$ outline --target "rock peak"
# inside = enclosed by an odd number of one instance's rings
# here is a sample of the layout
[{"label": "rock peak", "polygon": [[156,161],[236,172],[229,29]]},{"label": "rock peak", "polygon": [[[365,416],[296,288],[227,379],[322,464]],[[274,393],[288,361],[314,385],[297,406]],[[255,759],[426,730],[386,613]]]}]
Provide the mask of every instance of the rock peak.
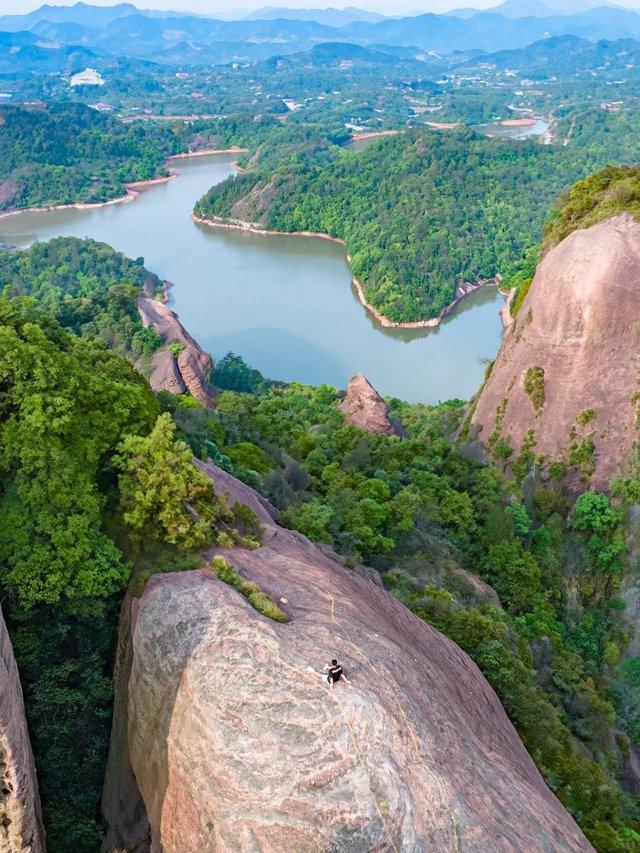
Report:
[{"label": "rock peak", "polygon": [[138,300],[138,310],[144,326],[153,329],[163,340],[165,344],[178,344],[181,349],[176,355],[170,348],[158,350],[152,358],[153,369],[148,381],[155,392],[165,390],[175,394],[182,394],[188,391],[194,398],[207,407],[213,407],[214,393],[209,381],[213,365],[210,355],[202,350],[198,343],[183,327],[176,314],[162,302],[142,295]]},{"label": "rock peak", "polygon": [[541,453],[550,462],[562,462],[570,467],[569,485],[585,488],[579,481],[589,481],[591,488],[607,489],[611,475],[619,469],[638,437],[640,386],[639,378],[640,290],[640,224],[630,214],[621,214],[582,230],[576,230],[544,256],[516,318],[506,332],[499,354],[479,396],[471,427],[490,455],[513,464],[524,450],[530,458]]},{"label": "rock peak", "polygon": [[409,437],[402,423],[397,419],[389,418],[389,408],[385,401],[362,373],[357,373],[350,381],[344,398],[340,406],[341,410],[345,413],[347,422],[352,424],[369,433],[378,434],[396,435],[402,437]]}]

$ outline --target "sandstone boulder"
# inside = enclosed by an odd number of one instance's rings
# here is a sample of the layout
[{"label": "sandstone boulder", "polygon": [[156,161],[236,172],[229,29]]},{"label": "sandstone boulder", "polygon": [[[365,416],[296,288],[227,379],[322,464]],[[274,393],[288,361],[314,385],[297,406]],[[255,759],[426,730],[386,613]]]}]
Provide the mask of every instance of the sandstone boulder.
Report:
[{"label": "sandstone boulder", "polygon": [[[589,843],[543,781],[495,695],[474,663],[453,643],[425,624],[376,584],[348,570],[300,534],[277,527],[262,500],[243,484],[236,493],[258,513],[266,529],[264,545],[255,551],[237,549],[221,552],[246,576],[271,595],[291,615],[289,624],[277,624],[258,613],[240,594],[206,570],[152,576],[141,598],[125,601],[119,648],[113,739],[105,795],[110,850],[148,850],[167,853],[306,853],[311,851],[424,853],[465,850],[469,853],[591,851]],[[336,655],[350,680],[330,689],[314,670]],[[151,827],[148,848],[139,845],[143,809]],[[215,466],[206,466],[223,492]]]},{"label": "sandstone boulder", "polygon": [[177,364],[183,380],[191,395],[200,402],[207,406],[213,403],[213,390],[209,383],[209,378],[213,365],[211,356],[200,349],[198,345],[189,345],[178,355]]},{"label": "sandstone boulder", "polygon": [[584,230],[575,231],[543,258],[516,319],[507,330],[498,356],[479,398],[471,423],[485,447],[505,442],[512,447],[511,462],[517,458],[525,442],[532,444],[534,453],[547,455],[550,460],[571,461],[571,446],[581,474],[596,489],[606,489],[611,475],[619,469],[638,437],[640,377],[640,224],[628,214],[621,214]]},{"label": "sandstone boulder", "polygon": [[363,374],[358,373],[350,380],[346,394],[340,405],[341,410],[345,413],[347,422],[351,423],[365,431],[375,434],[397,435],[403,437],[407,437],[407,433],[398,419],[389,419],[389,407]]},{"label": "sandstone boulder", "polygon": [[142,295],[138,300],[138,310],[144,326],[152,329],[167,343],[180,343],[183,347],[177,358],[168,350],[163,350],[155,354],[153,360],[153,370],[149,379],[152,388],[157,391],[166,389],[172,393],[184,393],[187,389],[191,395],[205,406],[212,406],[214,397],[213,389],[209,381],[213,363],[210,355],[202,350],[199,345],[184,328],[176,315],[162,302]]},{"label": "sandstone boulder", "polygon": [[184,394],[187,389],[174,356],[169,350],[160,350],[154,354],[152,361],[153,369],[149,379],[149,383],[152,389],[157,392],[162,391],[167,391],[173,394]]},{"label": "sandstone boulder", "polygon": [[21,686],[10,640],[0,610],[0,853],[42,853],[44,849],[44,834],[41,821],[39,795],[34,762],[26,722]]}]

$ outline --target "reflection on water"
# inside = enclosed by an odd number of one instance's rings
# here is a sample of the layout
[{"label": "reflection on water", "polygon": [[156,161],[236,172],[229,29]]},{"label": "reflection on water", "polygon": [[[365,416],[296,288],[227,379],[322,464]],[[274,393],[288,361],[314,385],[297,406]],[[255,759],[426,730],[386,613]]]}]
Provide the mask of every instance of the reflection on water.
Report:
[{"label": "reflection on water", "polygon": [[489,137],[501,138],[522,139],[531,136],[542,136],[549,128],[549,123],[539,119],[530,125],[512,126],[507,126],[500,124],[481,124],[473,126],[472,129]]},{"label": "reflection on water", "polygon": [[479,358],[495,356],[502,335],[498,313],[502,299],[494,288],[486,288],[471,295],[436,329],[383,329],[361,305],[350,287],[351,275],[341,246],[316,238],[259,235],[195,225],[189,216],[194,203],[209,187],[231,174],[229,155],[219,155],[178,161],[178,179],[146,189],[135,202],[85,210],[68,210],[28,214],[0,220],[0,241],[22,246],[59,235],[85,236],[104,241],[132,257],[144,256],[147,267],[173,283],[172,306],[191,333],[217,358],[232,349],[267,375],[277,379],[344,386],[353,373],[363,371],[380,392],[413,401],[434,402],[454,397],[468,398],[478,389],[484,370]]},{"label": "reflection on water", "polygon": [[[379,322],[369,311],[364,312],[372,327],[377,331],[396,340],[409,342],[419,338],[436,336],[444,332],[451,323],[456,323],[455,331],[456,335],[460,329],[460,321],[465,315],[473,313],[473,318],[469,316],[470,320],[477,318],[477,309],[483,306],[498,304],[498,311],[502,304],[496,288],[492,286],[486,286],[475,291],[460,301],[456,307],[444,318],[438,326],[413,329],[382,326]],[[353,291],[357,298],[355,287]]]}]

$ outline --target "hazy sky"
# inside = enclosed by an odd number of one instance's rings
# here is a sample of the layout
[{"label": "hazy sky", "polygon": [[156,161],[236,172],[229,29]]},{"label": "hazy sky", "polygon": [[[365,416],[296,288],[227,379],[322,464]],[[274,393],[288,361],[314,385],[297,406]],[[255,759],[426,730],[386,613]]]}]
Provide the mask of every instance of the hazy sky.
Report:
[{"label": "hazy sky", "polygon": [[[351,6],[394,15],[424,12],[440,12],[465,6],[484,9],[497,5],[501,0],[361,0],[323,0],[253,0],[126,0],[141,8],[147,8],[185,12],[193,12],[215,16],[219,13],[241,10],[249,11],[266,6],[280,6],[292,8],[325,8],[329,6],[336,8]],[[0,0],[0,14],[24,13],[40,7],[47,0]],[[626,6],[634,9],[640,7],[640,0],[614,0],[613,5]],[[92,5],[107,6],[115,5],[116,0],[85,0]],[[50,5],[74,5],[77,0],[48,0]],[[584,5],[595,5],[597,1],[591,0]],[[553,7],[553,0],[547,0],[548,4]]]}]

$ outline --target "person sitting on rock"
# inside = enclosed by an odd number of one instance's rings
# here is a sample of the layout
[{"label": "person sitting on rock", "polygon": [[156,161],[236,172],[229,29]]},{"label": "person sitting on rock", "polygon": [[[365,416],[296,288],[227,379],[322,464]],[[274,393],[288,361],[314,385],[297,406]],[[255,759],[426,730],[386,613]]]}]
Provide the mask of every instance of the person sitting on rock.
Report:
[{"label": "person sitting on rock", "polygon": [[329,685],[333,688],[334,684],[338,682],[342,677],[347,684],[348,681],[342,667],[336,659],[332,659],[331,665],[327,664],[323,667],[324,674],[323,677]]},{"label": "person sitting on rock", "polygon": [[322,672],[318,672],[309,666],[308,671],[318,675],[328,684],[333,688],[334,684],[338,681],[342,679],[348,684],[348,680],[343,669],[336,659],[332,659],[331,664],[324,664]]}]

